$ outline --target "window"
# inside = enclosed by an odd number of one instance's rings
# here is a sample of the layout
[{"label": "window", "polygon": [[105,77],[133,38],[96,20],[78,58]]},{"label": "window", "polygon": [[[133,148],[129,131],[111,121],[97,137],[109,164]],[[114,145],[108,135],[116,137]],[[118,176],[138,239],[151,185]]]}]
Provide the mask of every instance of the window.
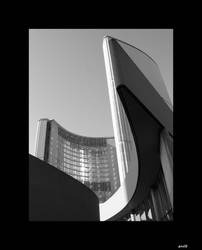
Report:
[{"label": "window", "polygon": [[148,216],[150,219],[154,219],[152,218],[151,207],[148,212]]},{"label": "window", "polygon": [[140,216],[139,214],[136,215],[135,213],[135,221],[141,221]]},{"label": "window", "polygon": [[146,220],[146,216],[145,211],[144,212],[141,216],[141,220]]}]

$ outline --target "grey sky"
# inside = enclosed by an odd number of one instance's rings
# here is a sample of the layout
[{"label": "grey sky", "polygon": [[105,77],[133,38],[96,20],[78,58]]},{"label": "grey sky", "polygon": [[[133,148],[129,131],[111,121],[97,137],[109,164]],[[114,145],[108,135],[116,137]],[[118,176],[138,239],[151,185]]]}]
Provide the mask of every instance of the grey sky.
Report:
[{"label": "grey sky", "polygon": [[109,35],[133,45],[142,50],[152,57],[158,64],[163,78],[167,87],[172,103],[173,101],[173,30],[169,29],[31,29],[29,32],[29,153],[34,155],[34,148],[37,120],[44,118],[55,119],[58,123],[71,132],[85,136],[113,136],[113,132],[111,114],[108,93],[102,45],[104,35]]}]

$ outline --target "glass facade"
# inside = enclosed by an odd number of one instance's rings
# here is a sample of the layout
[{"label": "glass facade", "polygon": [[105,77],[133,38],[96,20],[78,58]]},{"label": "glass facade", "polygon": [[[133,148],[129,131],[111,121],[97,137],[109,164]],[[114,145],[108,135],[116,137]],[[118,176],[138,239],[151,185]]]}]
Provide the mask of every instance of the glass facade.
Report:
[{"label": "glass facade", "polygon": [[104,202],[114,194],[120,185],[115,144],[113,137],[105,138],[99,138],[85,137],[73,134],[63,128],[54,120],[47,120],[47,126],[45,148],[45,155],[44,160],[57,168],[81,182],[95,192],[99,199],[100,203]]}]

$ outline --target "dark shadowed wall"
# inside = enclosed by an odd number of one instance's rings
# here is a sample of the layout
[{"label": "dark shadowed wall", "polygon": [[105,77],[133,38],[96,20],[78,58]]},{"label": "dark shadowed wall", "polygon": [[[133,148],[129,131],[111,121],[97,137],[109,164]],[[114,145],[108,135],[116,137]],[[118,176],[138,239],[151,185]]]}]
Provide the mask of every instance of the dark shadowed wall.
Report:
[{"label": "dark shadowed wall", "polygon": [[99,202],[97,196],[88,188],[81,183],[52,166],[46,163],[31,155],[29,155],[29,220],[32,221],[99,221]]}]

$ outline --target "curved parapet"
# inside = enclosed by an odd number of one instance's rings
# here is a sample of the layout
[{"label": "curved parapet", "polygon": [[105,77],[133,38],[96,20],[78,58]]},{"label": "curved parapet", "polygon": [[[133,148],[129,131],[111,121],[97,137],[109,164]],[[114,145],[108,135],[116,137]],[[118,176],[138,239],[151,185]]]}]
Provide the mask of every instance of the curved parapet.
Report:
[{"label": "curved parapet", "polygon": [[[119,219],[142,204],[156,183],[159,173],[162,169],[160,155],[164,151],[160,150],[160,143],[161,133],[163,129],[167,130],[172,136],[173,132],[173,108],[157,64],[154,60],[145,53],[134,47],[126,43],[108,36],[105,36],[103,43],[103,48],[107,78],[114,132],[115,140],[116,144],[121,186],[113,197],[113,204],[118,203],[118,199],[122,196],[122,200],[117,207],[113,209],[114,216],[110,217],[109,214],[104,218],[111,220]],[[110,198],[108,201],[102,204],[104,212],[105,205],[110,202]],[[130,162],[130,156],[134,157]],[[121,193],[118,197],[119,192]]]},{"label": "curved parapet", "polygon": [[81,183],[70,176],[67,175],[52,166],[41,160],[29,154],[29,220],[32,221],[99,221],[99,201],[96,195],[91,190]]}]

